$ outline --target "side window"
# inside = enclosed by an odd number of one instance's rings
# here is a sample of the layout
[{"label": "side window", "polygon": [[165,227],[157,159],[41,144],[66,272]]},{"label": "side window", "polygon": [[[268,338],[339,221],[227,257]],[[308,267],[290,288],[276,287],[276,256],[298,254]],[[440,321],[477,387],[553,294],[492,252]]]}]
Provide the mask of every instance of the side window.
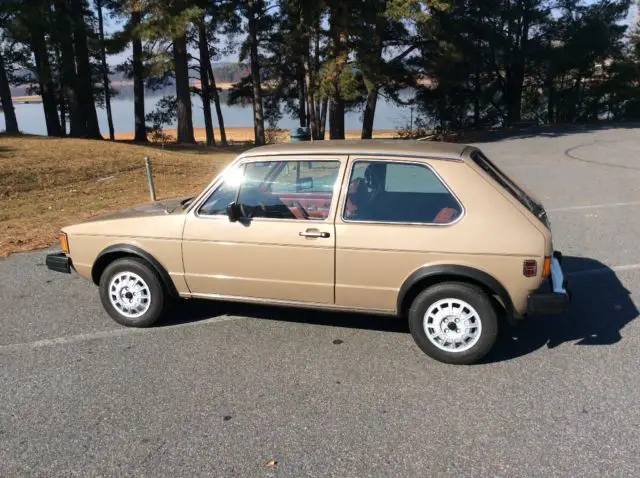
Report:
[{"label": "side window", "polygon": [[456,220],[462,213],[462,207],[430,167],[420,164],[391,161],[356,161],[352,169],[344,212],[344,218],[353,221],[400,223],[447,224]]},{"label": "side window", "polygon": [[333,192],[340,168],[340,162],[327,160],[311,161],[283,161],[253,162],[247,164],[243,181],[239,191],[238,201],[246,217],[254,218],[259,217],[279,219],[324,220],[329,215]]},{"label": "side window", "polygon": [[271,188],[271,192],[276,193],[332,193],[339,172],[340,164],[338,161],[286,161],[279,175],[275,177]]},{"label": "side window", "polygon": [[237,191],[237,185],[231,185],[227,182],[224,182],[212,193],[202,205],[198,211],[198,214],[203,215],[225,215],[228,204],[235,200],[235,198]]},{"label": "side window", "polygon": [[435,174],[429,169],[417,164],[399,164],[389,163],[386,168],[385,191],[390,192],[421,193],[431,193],[446,194],[447,190]]}]

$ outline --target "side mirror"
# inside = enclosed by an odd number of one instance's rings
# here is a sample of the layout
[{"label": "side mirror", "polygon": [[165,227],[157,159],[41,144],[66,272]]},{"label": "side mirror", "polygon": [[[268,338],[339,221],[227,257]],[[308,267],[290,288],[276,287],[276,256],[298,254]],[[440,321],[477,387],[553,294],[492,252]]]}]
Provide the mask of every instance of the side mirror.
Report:
[{"label": "side mirror", "polygon": [[242,212],[238,203],[234,202],[231,202],[227,207],[226,211],[230,222],[235,222],[239,220],[242,216]]}]

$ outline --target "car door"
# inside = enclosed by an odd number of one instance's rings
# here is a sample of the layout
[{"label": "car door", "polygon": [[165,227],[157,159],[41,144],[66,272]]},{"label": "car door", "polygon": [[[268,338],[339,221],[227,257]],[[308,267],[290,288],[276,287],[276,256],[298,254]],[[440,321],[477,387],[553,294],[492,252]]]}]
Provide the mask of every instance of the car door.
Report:
[{"label": "car door", "polygon": [[[368,157],[351,159],[340,210],[336,217],[336,305],[347,308],[387,312],[395,311],[399,289],[406,278],[414,271],[425,264],[448,260],[451,252],[460,249],[460,231],[453,226],[464,217],[464,209],[444,180],[428,162],[395,157],[391,159]],[[465,167],[463,163],[440,161],[440,169],[453,173],[457,168]]]},{"label": "car door", "polygon": [[[195,206],[186,219],[183,237],[183,258],[186,281],[193,296],[220,296],[276,301],[334,304],[335,230],[334,219],[340,186],[346,165],[346,157],[335,156],[327,157],[312,156],[308,157],[269,157],[251,158],[243,162],[211,188],[211,192]],[[244,216],[233,223],[226,214],[227,205],[234,200],[238,204]]]}]

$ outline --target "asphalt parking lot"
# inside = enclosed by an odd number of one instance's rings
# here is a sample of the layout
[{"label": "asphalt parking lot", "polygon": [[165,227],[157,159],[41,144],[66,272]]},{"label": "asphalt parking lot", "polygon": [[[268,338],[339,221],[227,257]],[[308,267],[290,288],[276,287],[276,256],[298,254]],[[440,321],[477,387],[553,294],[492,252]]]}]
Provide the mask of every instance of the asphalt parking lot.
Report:
[{"label": "asphalt parking lot", "polygon": [[[544,202],[551,216],[555,246],[565,254],[565,270],[573,290],[573,303],[567,316],[532,320],[516,329],[502,331],[498,346],[482,364],[467,367],[439,364],[420,352],[402,321],[384,318],[196,302],[190,302],[169,321],[147,330],[118,327],[102,310],[96,287],[80,279],[50,272],[44,265],[44,251],[15,255],[0,262],[0,476],[355,476],[640,476],[640,320],[640,127],[594,129],[497,140],[480,145],[493,160],[532,189]],[[264,466],[270,460],[278,461],[275,467]]]}]

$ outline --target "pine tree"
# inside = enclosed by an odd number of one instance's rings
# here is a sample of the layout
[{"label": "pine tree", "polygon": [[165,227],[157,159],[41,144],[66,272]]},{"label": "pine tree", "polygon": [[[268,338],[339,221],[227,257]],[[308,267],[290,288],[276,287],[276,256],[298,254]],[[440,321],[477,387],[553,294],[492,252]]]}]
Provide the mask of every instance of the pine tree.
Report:
[{"label": "pine tree", "polygon": [[355,44],[356,65],[361,75],[365,93],[365,102],[361,135],[361,139],[368,139],[372,137],[375,114],[379,92],[383,88],[388,97],[394,97],[401,88],[412,85],[412,81],[408,72],[405,67],[405,59],[417,48],[402,21],[395,20],[389,13],[389,0],[362,0],[356,4],[355,24],[350,28]]},{"label": "pine tree", "polygon": [[201,82],[200,92],[202,100],[205,123],[206,142],[207,146],[211,146],[215,145],[215,137],[213,127],[211,107],[211,90],[209,76],[210,59],[209,50],[209,45],[204,12],[198,26],[198,38],[199,60],[200,84]]},{"label": "pine tree", "polygon": [[[202,10],[187,0],[172,0],[168,1],[156,0],[149,0],[148,16],[143,20],[142,31],[144,36],[152,41],[159,42],[164,50],[159,56],[160,62],[164,64],[163,69],[174,76],[177,104],[177,142],[182,143],[195,143],[192,113],[191,92],[189,76],[189,59],[187,33],[195,21],[201,18]],[[171,53],[166,59],[163,55],[169,52],[164,49],[168,45]]]},{"label": "pine tree", "polygon": [[266,7],[265,3],[261,0],[243,0],[241,9],[247,21],[249,50],[250,68],[251,74],[254,133],[254,141],[256,145],[265,145],[264,116],[262,94],[262,80],[260,72],[261,69],[259,51],[259,32],[260,16],[264,14]]},{"label": "pine tree", "polygon": [[81,108],[83,108],[86,122],[86,137],[97,139],[102,139],[98,123],[97,114],[95,106],[93,75],[87,37],[87,28],[85,19],[86,11],[86,5],[84,0],[71,0],[70,6],[71,14],[71,20],[74,43],[74,48],[78,82],[76,90]]},{"label": "pine tree", "polygon": [[100,48],[101,66],[102,79],[104,91],[104,98],[107,116],[110,140],[113,141],[115,138],[113,120],[111,107],[110,88],[110,83],[109,76],[110,70],[107,61],[106,45],[104,32],[103,9],[105,1],[103,0],[94,0],[95,8],[98,15],[99,35]]},{"label": "pine tree", "polygon": [[15,134],[19,133],[18,124],[13,104],[10,88],[8,77],[6,70],[3,53],[0,50],[0,97],[3,111],[5,118],[5,122],[6,132],[9,133]]},{"label": "pine tree", "polygon": [[130,26],[132,49],[132,73],[134,85],[134,106],[135,126],[134,141],[141,142],[147,142],[146,128],[145,123],[144,88],[144,82],[143,49],[140,28],[141,30],[142,11],[141,0],[131,0],[130,7]]},{"label": "pine tree", "polygon": [[86,119],[85,112],[77,93],[78,86],[73,39],[71,33],[71,17],[70,6],[67,0],[54,0],[54,11],[56,26],[54,37],[59,49],[58,62],[60,91],[60,103],[65,114],[60,117],[66,116],[67,106],[70,123],[70,129],[69,134],[73,137],[82,137],[86,135]]},{"label": "pine tree", "polygon": [[50,61],[48,45],[45,33],[51,30],[48,2],[41,0],[34,0],[21,3],[16,20],[16,31],[19,39],[27,43],[33,53],[35,64],[35,72],[37,77],[44,110],[47,132],[48,136],[62,136],[62,130],[58,110],[55,86]]},{"label": "pine tree", "polygon": [[[2,34],[0,37],[0,99],[5,119],[5,123],[6,133],[15,134],[19,133],[18,123],[15,112],[10,89],[9,76],[7,72],[7,66],[5,61],[4,46],[4,38]],[[13,13],[10,9],[0,12],[0,28],[3,32]]]}]

